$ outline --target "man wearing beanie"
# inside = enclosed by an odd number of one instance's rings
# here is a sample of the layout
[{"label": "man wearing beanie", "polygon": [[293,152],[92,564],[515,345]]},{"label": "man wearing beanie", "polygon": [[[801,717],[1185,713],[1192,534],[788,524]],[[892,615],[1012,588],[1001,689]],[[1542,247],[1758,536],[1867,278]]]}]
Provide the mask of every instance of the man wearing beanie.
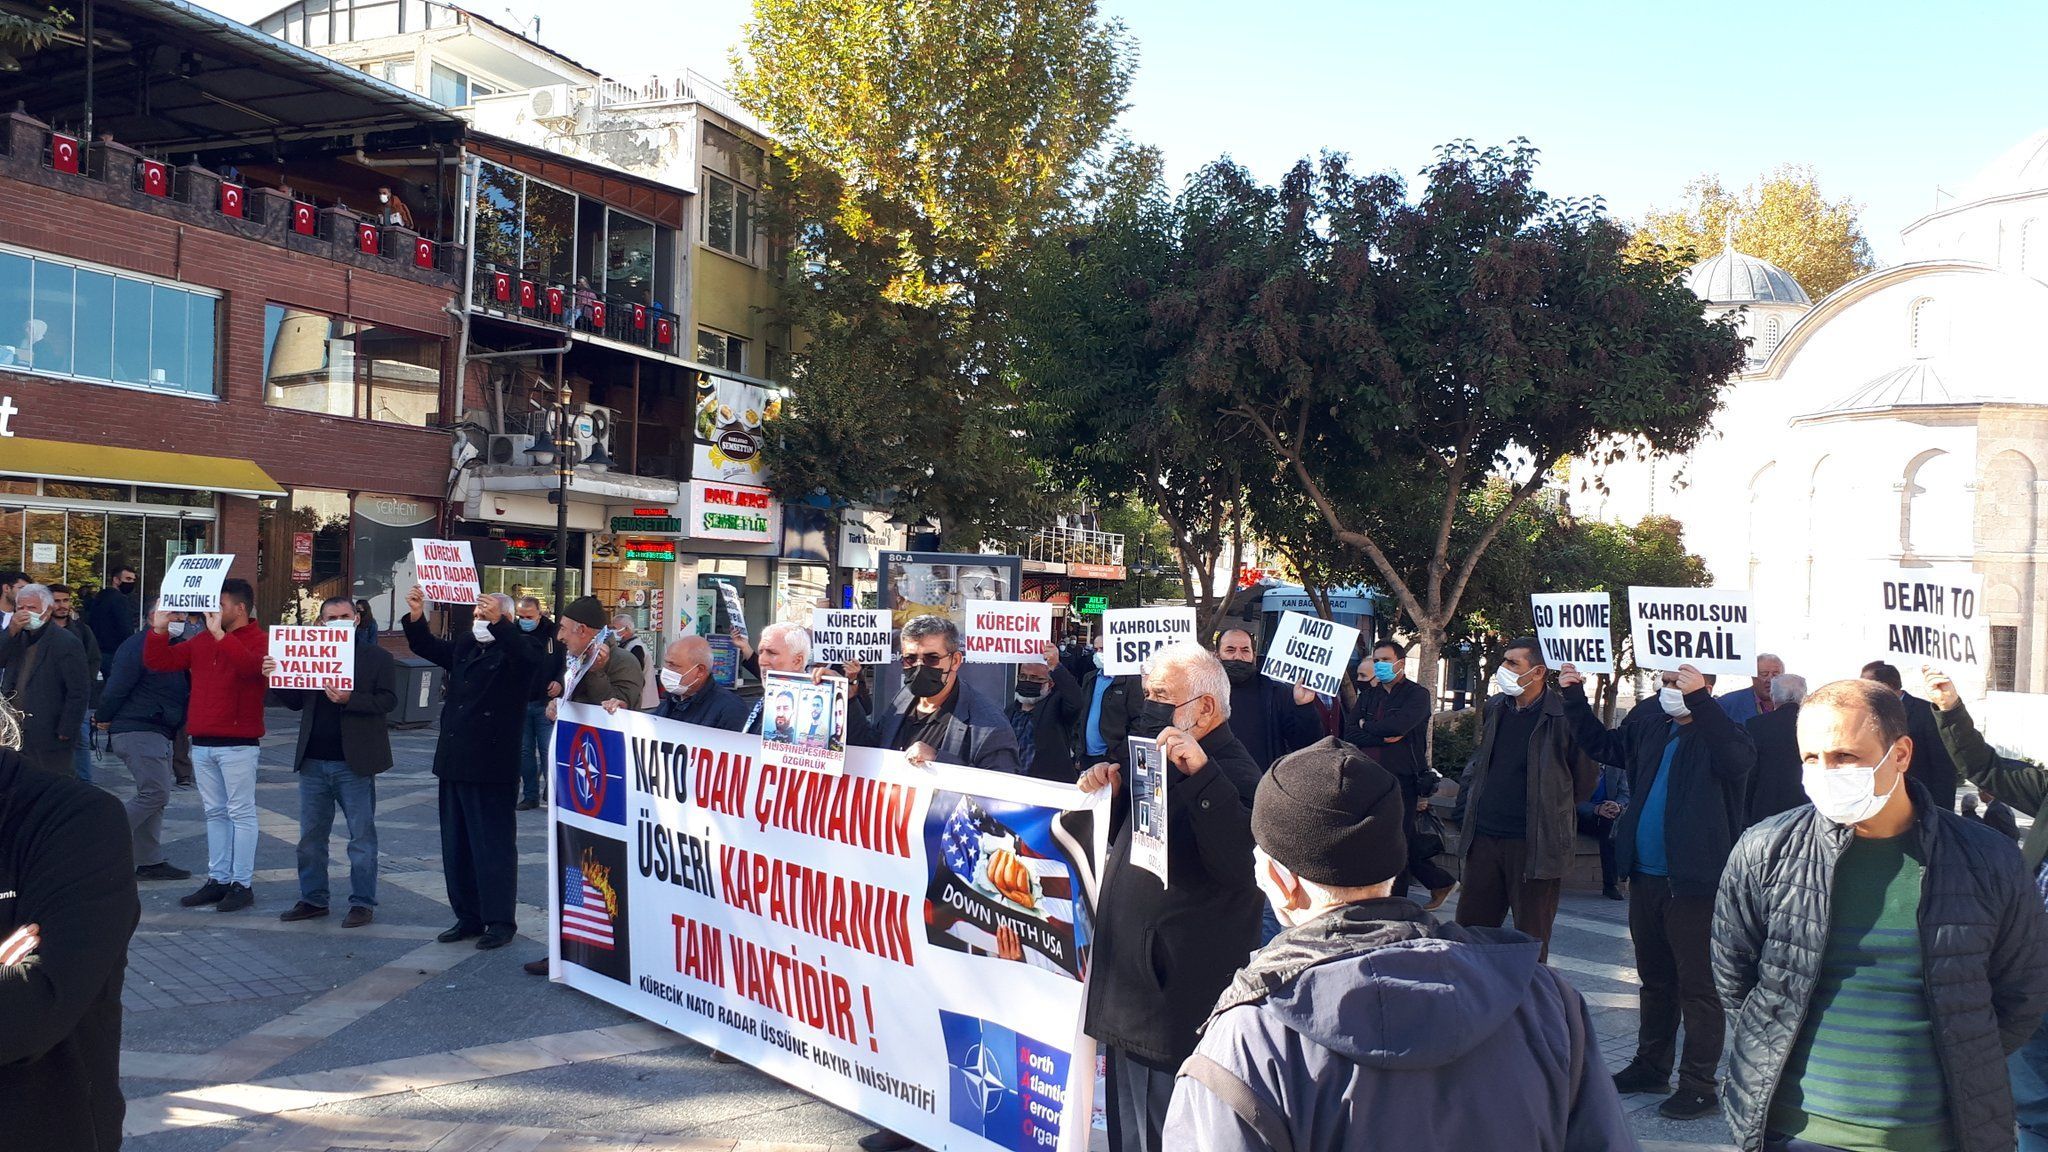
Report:
[{"label": "man wearing beanie", "polygon": [[1130,727],[1132,735],[1155,738],[1167,763],[1168,883],[1131,863],[1130,794],[1122,785],[1126,768],[1105,761],[1094,764],[1078,783],[1084,791],[1112,787],[1110,850],[1100,887],[1085,1031],[1107,1048],[1114,1109],[1110,1120],[1111,1152],[1156,1152],[1202,1146],[1160,1139],[1178,1067],[1195,1049],[1198,1029],[1230,979],[1259,942],[1261,900],[1253,882],[1250,804],[1259,780],[1259,767],[1228,726],[1230,681],[1218,659],[1197,644],[1171,645],[1148,662],[1144,677],[1145,701]]},{"label": "man wearing beanie", "polygon": [[573,703],[603,706],[616,700],[612,707],[636,708],[644,689],[646,670],[621,645],[615,637],[604,634],[609,619],[601,603],[593,596],[584,596],[566,606],[557,630],[564,654],[563,682],[559,696]]},{"label": "man wearing beanie", "polygon": [[[1258,785],[1252,817],[1256,883],[1288,928],[1252,959],[1216,1004],[1196,1052],[1181,1066],[1162,1146],[1213,1151],[1297,1149],[1330,1152],[1398,1147],[1413,1152],[1508,1148],[1545,1152],[1598,1152],[1638,1148],[1601,1061],[1586,1003],[1564,979],[1539,961],[1540,942],[1516,930],[1443,924],[1408,898],[1390,896],[1393,880],[1406,864],[1402,791],[1393,776],[1341,741],[1326,739],[1279,760]],[[1483,1100],[1483,1107],[1428,1108],[1428,1100]]]}]

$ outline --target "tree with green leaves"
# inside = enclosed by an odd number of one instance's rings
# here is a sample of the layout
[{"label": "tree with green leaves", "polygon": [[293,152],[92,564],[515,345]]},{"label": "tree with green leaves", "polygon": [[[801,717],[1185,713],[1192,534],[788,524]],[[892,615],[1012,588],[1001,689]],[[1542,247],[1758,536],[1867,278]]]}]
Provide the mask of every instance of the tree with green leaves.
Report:
[{"label": "tree with green leaves", "polygon": [[1033,478],[1022,444],[1022,411],[1006,366],[1005,310],[1019,256],[1072,194],[1075,178],[1120,109],[1131,68],[1131,48],[1121,23],[1101,17],[1093,0],[758,0],[735,61],[737,95],[774,132],[777,148],[764,199],[766,228],[795,242],[777,319],[792,335],[787,373],[793,394],[776,426],[781,449],[773,481],[782,494],[884,499],[901,513],[940,516],[953,543],[971,546],[984,532],[1016,523]]},{"label": "tree with green leaves", "polygon": [[1728,190],[1716,175],[1703,175],[1687,184],[1676,207],[1650,211],[1632,237],[1629,250],[1637,256],[1657,252],[1663,261],[1688,264],[1712,255],[1726,244],[1784,268],[1816,301],[1877,267],[1860,223],[1861,205],[1848,198],[1831,199],[1824,194],[1812,166],[1781,165],[1739,191]]},{"label": "tree with green leaves", "polygon": [[[1518,140],[1503,149],[1460,143],[1442,148],[1413,199],[1395,176],[1354,176],[1339,155],[1299,164],[1277,189],[1265,189],[1226,161],[1196,177],[1216,190],[1215,212],[1242,247],[1213,276],[1191,281],[1175,307],[1158,309],[1183,347],[1183,386],[1256,435],[1270,480],[1304,497],[1338,546],[1362,555],[1415,629],[1426,686],[1434,688],[1437,659],[1476,570],[1513,516],[1543,489],[1553,463],[1613,436],[1642,437],[1663,453],[1685,453],[1705,433],[1744,351],[1731,327],[1706,320],[1671,263],[1627,257],[1628,236],[1595,201],[1555,199],[1535,188],[1536,149]],[[1497,508],[1475,514],[1470,496],[1494,478],[1506,479],[1509,497]]]},{"label": "tree with green leaves", "polygon": [[59,36],[76,19],[69,10],[51,7],[40,17],[17,12],[0,11],[0,52],[15,57],[42,50],[58,42]]}]

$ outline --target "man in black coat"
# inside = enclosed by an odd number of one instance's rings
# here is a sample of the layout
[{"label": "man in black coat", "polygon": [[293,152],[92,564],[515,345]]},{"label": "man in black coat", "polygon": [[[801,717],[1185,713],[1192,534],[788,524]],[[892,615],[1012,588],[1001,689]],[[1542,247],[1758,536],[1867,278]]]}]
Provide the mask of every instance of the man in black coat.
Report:
[{"label": "man in black coat", "polygon": [[92,678],[82,643],[63,628],[52,626],[53,595],[48,587],[28,583],[15,590],[16,607],[0,640],[0,695],[5,695],[26,717],[21,735],[21,755],[31,768],[58,774],[75,775],[79,734],[89,713]]},{"label": "man in black coat", "polygon": [[[114,658],[97,711],[97,726],[109,733],[110,749],[126,765],[137,792],[124,806],[131,830],[137,880],[189,880],[191,872],[169,863],[161,842],[162,820],[174,781],[173,754],[175,736],[183,724],[189,701],[189,675],[183,672],[151,672],[143,664],[144,633],[138,632],[123,641]],[[173,623],[182,624],[183,614],[178,613]]]},{"label": "man in black coat", "polygon": [[[1216,657],[1193,643],[1174,645],[1153,656],[1146,678],[1147,704],[1134,722],[1133,735],[1154,737],[1173,771],[1168,772],[1168,883],[1131,863],[1130,800],[1120,796],[1111,803],[1112,841],[1101,884],[1085,1031],[1107,1048],[1114,1106],[1115,1152],[1161,1152],[1161,1132],[1177,1071],[1197,1045],[1197,1030],[1259,940],[1263,900],[1254,881],[1250,812],[1262,770],[1231,731],[1228,676]],[[1104,761],[1092,766],[1078,781],[1083,790],[1122,789],[1124,766]]]},{"label": "man in black coat", "polygon": [[138,581],[135,569],[127,564],[117,567],[112,579],[93,602],[86,621],[96,637],[103,659],[102,674],[110,677],[115,656],[120,646],[130,637],[138,633],[140,617],[137,594]]},{"label": "man in black coat", "polygon": [[451,642],[434,635],[424,621],[424,600],[416,587],[408,593],[403,629],[412,653],[442,667],[448,674],[433,771],[438,779],[444,877],[457,923],[437,937],[444,944],[477,937],[477,949],[500,948],[515,936],[516,864],[515,800],[519,782],[520,739],[526,722],[526,703],[537,658],[535,647],[522,641],[510,598],[497,593],[480,596],[468,631]]},{"label": "man in black coat", "polygon": [[1313,743],[1325,734],[1313,691],[1303,686],[1282,684],[1259,675],[1258,655],[1249,632],[1232,628],[1219,637],[1217,653],[1231,684],[1230,717],[1232,730],[1263,773],[1278,758]]},{"label": "man in black coat", "polygon": [[1428,729],[1433,709],[1428,691],[1405,676],[1406,647],[1389,637],[1374,644],[1371,661],[1358,666],[1357,699],[1343,718],[1342,737],[1391,774],[1400,785],[1404,802],[1406,843],[1417,849],[1408,867],[1394,881],[1393,895],[1406,897],[1411,880],[1420,881],[1432,893],[1425,910],[1440,908],[1456,880],[1427,851],[1427,838],[1418,835],[1416,820],[1419,803],[1435,789],[1435,778],[1425,761]]},{"label": "man in black coat", "polygon": [[1711,693],[1711,682],[1690,664],[1664,674],[1658,698],[1638,704],[1615,730],[1607,730],[1587,703],[1581,674],[1569,663],[1560,670],[1559,683],[1578,747],[1597,761],[1624,766],[1634,801],[1615,827],[1617,866],[1629,879],[1629,926],[1641,982],[1638,1046],[1633,1062],[1614,1078],[1620,1092],[1663,1091],[1669,1087],[1681,1019],[1685,1038],[1677,1089],[1658,1107],[1662,1116],[1694,1120],[1715,1111],[1725,1020],[1714,986],[1710,953],[1715,894],[1732,847],[1743,829],[1754,750],[1744,729],[1729,719]]},{"label": "man in black coat", "polygon": [[[320,620],[323,625],[349,628],[354,637],[352,690],[271,689],[271,699],[301,714],[293,766],[299,774],[301,836],[296,847],[301,898],[279,918],[291,923],[329,915],[329,842],[336,806],[340,807],[349,829],[350,907],[342,926],[349,929],[373,922],[378,870],[375,777],[393,766],[387,718],[397,704],[396,660],[363,633],[352,599],[336,595],[322,602]],[[275,668],[274,657],[265,656],[265,676]]]},{"label": "man in black coat", "polygon": [[1913,742],[1912,761],[1907,770],[1907,777],[1928,790],[1935,804],[1951,812],[1955,811],[1958,773],[1943,741],[1930,702],[1905,692],[1900,671],[1888,662],[1875,661],[1865,665],[1861,671],[1861,679],[1878,682],[1898,693],[1907,714],[1909,732]]},{"label": "man in black coat", "polygon": [[562,645],[557,636],[558,625],[546,615],[538,598],[527,596],[516,600],[516,624],[522,640],[535,651],[534,671],[528,693],[520,747],[520,766],[521,796],[515,808],[523,811],[536,810],[547,791],[547,756],[552,725],[547,715],[549,700],[558,692],[564,664]]},{"label": "man in black coat", "polygon": [[665,648],[662,664],[656,674],[660,684],[660,694],[653,714],[658,717],[734,732],[742,731],[748,722],[749,705],[730,689],[717,683],[711,668],[712,653],[707,638],[692,634],[683,636]]},{"label": "man in black coat", "polygon": [[1753,825],[1777,814],[1809,803],[1802,784],[1803,766],[1797,736],[1798,712],[1808,689],[1804,677],[1782,673],[1772,679],[1773,710],[1750,719],[1744,724],[1756,750],[1756,765],[1752,776],[1747,807],[1747,821]]},{"label": "man in black coat", "polygon": [[1045,647],[1045,663],[1020,665],[1012,703],[1004,710],[1023,754],[1026,775],[1063,783],[1073,783],[1078,774],[1074,751],[1076,727],[1082,716],[1085,701],[1082,686],[1063,663],[1057,650],[1049,642]]},{"label": "man in black coat", "polygon": [[11,720],[0,716],[0,1022],[0,1116],[6,1120],[0,1146],[25,1152],[71,1152],[119,1147],[125,1106],[118,1081],[126,950],[140,914],[131,854],[120,850],[129,838],[121,805],[111,795],[65,774],[31,770],[15,750]]},{"label": "man in black coat", "polygon": [[890,706],[872,719],[857,699],[849,705],[849,743],[858,746],[892,748],[903,752],[912,763],[942,762],[1013,774],[1022,772],[1018,744],[1001,707],[958,679],[966,657],[960,649],[959,628],[948,618],[924,614],[905,623],[899,637],[904,684]]}]

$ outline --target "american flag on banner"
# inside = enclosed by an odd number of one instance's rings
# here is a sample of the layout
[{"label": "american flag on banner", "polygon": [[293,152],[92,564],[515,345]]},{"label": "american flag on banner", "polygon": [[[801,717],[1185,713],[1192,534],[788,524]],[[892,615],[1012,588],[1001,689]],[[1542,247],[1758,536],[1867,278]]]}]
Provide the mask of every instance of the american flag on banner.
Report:
[{"label": "american flag on banner", "polygon": [[[1035,880],[1039,896],[1036,908],[1021,914],[1045,920],[1049,928],[1068,942],[1069,963],[1058,966],[1074,972],[1071,960],[1075,892],[1071,871],[1064,862],[1041,855],[1024,838],[963,794],[946,821],[939,839],[945,868],[980,900],[994,905],[1011,917],[1020,915],[1017,904],[996,894],[996,886],[988,877],[988,864],[997,852],[1009,852]],[[991,952],[995,947],[994,934],[948,905],[944,899],[928,903],[929,926],[936,944],[940,935]]]},{"label": "american flag on banner", "polygon": [[565,873],[564,899],[561,914],[561,933],[564,940],[575,940],[585,944],[607,950],[614,948],[613,925],[609,908],[602,892],[590,884],[578,866],[569,864]]}]

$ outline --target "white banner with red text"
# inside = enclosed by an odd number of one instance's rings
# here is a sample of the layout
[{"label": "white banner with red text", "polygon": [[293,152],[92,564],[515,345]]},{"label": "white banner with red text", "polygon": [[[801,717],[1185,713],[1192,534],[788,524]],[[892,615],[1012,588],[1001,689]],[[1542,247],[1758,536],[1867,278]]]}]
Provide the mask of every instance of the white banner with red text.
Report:
[{"label": "white banner with red text", "polygon": [[761,738],[630,713],[564,704],[556,727],[550,885],[552,978],[748,1062],[807,1092],[937,1150],[1082,1152],[1089,1144],[1095,1049],[1081,1032],[1083,993],[1094,931],[1083,887],[1087,862],[1059,818],[1066,812],[1092,812],[1092,827],[1107,828],[1109,800],[1060,784],[954,766],[913,767],[898,752],[847,747],[841,776],[763,760]]}]

